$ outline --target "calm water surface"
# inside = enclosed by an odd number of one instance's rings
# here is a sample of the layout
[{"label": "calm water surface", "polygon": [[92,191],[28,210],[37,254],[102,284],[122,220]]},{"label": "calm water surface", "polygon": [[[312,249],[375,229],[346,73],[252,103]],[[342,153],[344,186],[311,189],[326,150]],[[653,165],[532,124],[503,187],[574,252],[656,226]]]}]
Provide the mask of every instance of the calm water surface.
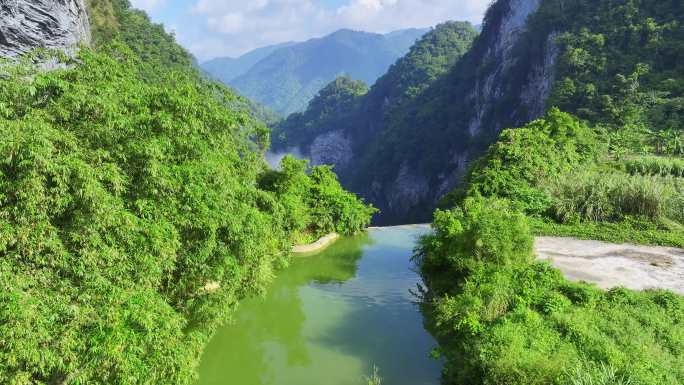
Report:
[{"label": "calm water surface", "polygon": [[427,227],[396,227],[370,230],[368,234],[339,241],[324,252],[315,256],[296,259],[289,268],[280,273],[266,297],[243,301],[234,322],[220,330],[205,351],[200,369],[200,385],[364,385],[363,377],[371,373],[373,365],[379,368],[385,385],[435,385],[439,384],[440,364],[429,357],[429,352],[436,344],[423,328],[421,315],[410,292],[421,281],[412,268],[410,259],[416,238],[427,231]]}]

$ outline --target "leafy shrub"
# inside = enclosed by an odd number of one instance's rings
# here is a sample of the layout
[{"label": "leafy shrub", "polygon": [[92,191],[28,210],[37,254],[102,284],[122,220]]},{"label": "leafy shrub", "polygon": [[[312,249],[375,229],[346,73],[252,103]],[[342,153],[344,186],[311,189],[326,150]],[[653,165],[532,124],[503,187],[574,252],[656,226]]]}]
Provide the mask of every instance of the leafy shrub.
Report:
[{"label": "leafy shrub", "polygon": [[305,200],[311,189],[312,182],[306,173],[307,167],[306,161],[302,160],[298,160],[293,157],[289,156],[282,159],[279,171],[271,170],[265,172],[260,175],[258,181],[259,188],[263,190],[272,192],[276,195],[284,210],[284,225],[288,232],[296,238],[302,233],[306,231],[308,226],[313,223],[311,215],[310,208]]},{"label": "leafy shrub", "polygon": [[495,144],[491,146],[487,154],[472,167],[467,178],[467,195],[472,196],[478,194],[487,197],[495,196],[512,200],[526,212],[532,214],[541,214],[552,204],[548,196],[539,186],[546,181],[583,164],[590,164],[602,150],[596,134],[585,124],[568,114],[563,113],[553,108],[544,118],[530,123],[523,128],[504,130]]},{"label": "leafy shrub", "polygon": [[[524,248],[506,264],[498,258],[477,259],[477,245],[463,246],[468,233],[483,226],[499,230],[497,219],[482,216],[507,217],[503,210],[490,202],[491,210],[469,215],[466,209],[438,213],[434,224],[435,232],[424,239],[415,257],[428,288],[425,306],[429,310],[428,325],[440,343],[439,351],[445,360],[444,384],[566,385],[583,384],[678,385],[684,378],[684,358],[680,353],[684,347],[684,297],[663,291],[634,292],[620,288],[605,292],[587,284],[567,282],[559,271],[546,263],[532,262]],[[510,243],[510,233],[501,233],[498,240],[487,240],[493,244]]]},{"label": "leafy shrub", "polygon": [[366,205],[353,194],[344,190],[340,184],[335,174],[330,166],[317,166],[312,169],[310,176],[313,183],[311,192],[307,200],[312,208],[314,226],[323,233],[333,231],[347,235],[352,235],[362,230],[369,225],[372,217],[378,210],[370,206]]},{"label": "leafy shrub", "polygon": [[[470,198],[465,201],[463,207],[445,211],[436,210],[433,225],[435,234],[423,237],[415,259],[423,271],[423,276],[430,279],[438,277],[457,282],[479,268],[484,263],[504,266],[531,261],[533,240],[525,217],[504,200],[477,198]],[[448,251],[448,257],[441,252]]]},{"label": "leafy shrub", "polygon": [[274,192],[284,207],[286,212],[285,219],[287,228],[299,242],[313,240],[332,231],[347,235],[352,235],[364,229],[370,222],[372,216],[377,210],[371,206],[367,206],[353,194],[346,191],[342,188],[331,168],[327,166],[318,166],[308,170],[306,160],[298,160],[289,154],[281,160],[280,171],[272,170],[265,173],[260,177],[259,186],[264,190]]}]

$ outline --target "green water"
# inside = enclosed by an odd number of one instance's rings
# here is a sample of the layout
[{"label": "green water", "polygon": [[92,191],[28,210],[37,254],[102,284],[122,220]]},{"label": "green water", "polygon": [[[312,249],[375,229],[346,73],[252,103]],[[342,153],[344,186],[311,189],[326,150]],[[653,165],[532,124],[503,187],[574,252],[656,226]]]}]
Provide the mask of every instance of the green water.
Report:
[{"label": "green water", "polygon": [[296,259],[289,268],[282,272],[269,290],[268,297],[243,301],[234,322],[220,330],[205,351],[201,364],[199,385],[364,385],[363,377],[371,373],[373,365],[378,366],[385,385],[435,385],[439,384],[440,364],[429,357],[429,352],[436,344],[423,328],[421,315],[410,292],[421,281],[412,268],[410,259],[416,238],[428,230],[424,227],[401,227],[370,230],[368,234],[341,240],[319,255]]}]

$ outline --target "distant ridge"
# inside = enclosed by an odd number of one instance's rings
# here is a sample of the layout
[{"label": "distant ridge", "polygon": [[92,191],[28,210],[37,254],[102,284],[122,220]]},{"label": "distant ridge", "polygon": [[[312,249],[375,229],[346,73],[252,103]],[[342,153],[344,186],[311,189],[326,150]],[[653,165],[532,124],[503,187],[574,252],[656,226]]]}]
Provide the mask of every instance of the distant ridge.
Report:
[{"label": "distant ridge", "polygon": [[235,58],[231,57],[221,57],[210,60],[201,64],[202,68],[218,80],[226,84],[250,70],[254,65],[274,52],[279,49],[295,44],[293,41],[279,44],[272,45],[255,49]]},{"label": "distant ridge", "polygon": [[417,29],[413,28],[381,34],[342,29],[325,36],[298,43],[289,43],[261,48],[250,52],[236,59],[230,58],[217,58],[201,65],[204,70],[219,80],[233,87],[245,96],[272,109],[283,116],[304,110],[311,99],[326,85],[340,75],[347,75],[354,79],[361,80],[368,84],[372,84],[399,58],[407,53],[409,49],[429,29]]}]

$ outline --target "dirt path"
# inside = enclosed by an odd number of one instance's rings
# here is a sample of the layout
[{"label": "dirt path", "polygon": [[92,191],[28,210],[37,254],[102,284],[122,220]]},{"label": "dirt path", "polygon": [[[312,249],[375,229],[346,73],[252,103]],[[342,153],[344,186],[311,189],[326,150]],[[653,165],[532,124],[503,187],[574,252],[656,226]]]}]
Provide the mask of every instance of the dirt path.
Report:
[{"label": "dirt path", "polygon": [[650,288],[664,288],[684,295],[684,250],[675,248],[640,246],[624,244],[620,245],[596,241],[588,241],[571,238],[545,237],[538,237],[535,242],[535,248],[538,258],[542,260],[548,260],[563,272],[568,279],[575,281],[583,281],[595,283],[600,287],[606,289],[621,286],[637,290],[642,290]]}]

